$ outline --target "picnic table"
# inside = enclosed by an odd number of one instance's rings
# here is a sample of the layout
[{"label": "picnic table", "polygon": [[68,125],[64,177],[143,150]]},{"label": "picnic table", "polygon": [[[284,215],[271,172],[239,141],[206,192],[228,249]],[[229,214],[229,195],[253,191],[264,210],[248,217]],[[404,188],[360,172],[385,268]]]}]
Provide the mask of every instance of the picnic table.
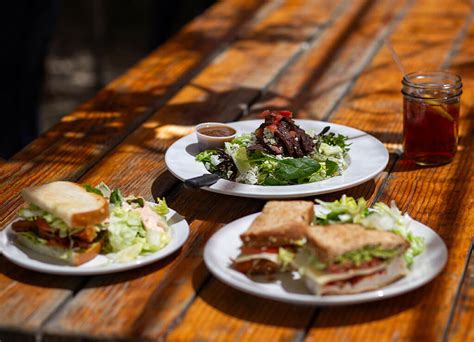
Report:
[{"label": "picnic table", "polygon": [[[287,1],[227,0],[217,3],[186,26],[182,30],[9,160],[0,162],[0,228],[8,224],[22,204],[21,188],[56,180],[65,180],[93,184],[103,181],[128,193],[142,195],[148,200],[165,196],[169,206],[186,218],[190,226],[190,237],[179,251],[159,262],[130,271],[100,276],[63,276],[43,274],[20,268],[0,255],[0,340],[128,339],[133,340],[216,340],[220,339],[262,341],[283,340],[334,341],[474,340],[474,308],[473,261],[470,257],[474,232],[473,161],[474,11],[469,1],[423,0],[295,0]],[[163,155],[173,142],[192,131],[194,125],[207,121],[228,122],[253,118],[264,109],[289,109],[299,118],[324,120],[361,129],[382,141],[390,152],[389,165],[375,179],[345,191],[316,197],[325,200],[335,200],[343,194],[365,198],[370,202],[395,200],[399,208],[437,232],[447,245],[449,256],[445,270],[430,283],[414,291],[383,301],[340,307],[320,307],[285,304],[243,293],[220,282],[205,267],[202,254],[206,241],[225,224],[243,216],[260,211],[266,201],[241,198],[187,188],[167,171]],[[464,87],[458,152],[453,162],[439,167],[419,167],[405,160],[402,153],[402,116],[401,75],[384,44],[390,41],[408,71],[447,69],[462,76]]]}]

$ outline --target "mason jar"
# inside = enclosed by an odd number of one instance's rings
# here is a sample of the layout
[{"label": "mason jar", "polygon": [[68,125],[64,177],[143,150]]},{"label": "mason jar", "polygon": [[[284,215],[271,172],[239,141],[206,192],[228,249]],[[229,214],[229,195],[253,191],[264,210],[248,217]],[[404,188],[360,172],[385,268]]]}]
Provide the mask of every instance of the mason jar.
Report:
[{"label": "mason jar", "polygon": [[420,165],[438,165],[448,163],[454,158],[457,149],[460,108],[460,99],[462,92],[462,84],[461,77],[455,74],[444,71],[420,71],[404,75],[402,82],[403,104],[403,141],[404,157]]}]

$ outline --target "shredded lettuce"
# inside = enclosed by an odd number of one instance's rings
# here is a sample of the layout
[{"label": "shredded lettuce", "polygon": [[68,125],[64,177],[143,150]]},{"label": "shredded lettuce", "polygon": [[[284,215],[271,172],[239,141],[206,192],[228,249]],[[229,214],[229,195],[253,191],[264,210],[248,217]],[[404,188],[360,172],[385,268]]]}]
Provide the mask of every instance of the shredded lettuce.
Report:
[{"label": "shredded lettuce", "polygon": [[289,251],[282,247],[280,247],[278,253],[278,259],[281,264],[281,270],[284,271],[288,269],[288,266],[290,266],[294,260],[295,254]]},{"label": "shredded lettuce", "polygon": [[102,192],[98,188],[91,186],[93,185],[88,184],[84,184],[83,186],[87,192],[89,192],[97,194],[101,196],[103,196]]},{"label": "shredded lettuce", "polygon": [[104,197],[109,198],[111,194],[112,190],[108,187],[108,185],[103,182],[101,182],[96,188],[101,192]]},{"label": "shredded lettuce", "polygon": [[59,231],[59,236],[62,238],[67,237],[70,231],[66,223],[61,219],[43,210],[34,204],[30,204],[26,207],[19,210],[18,216],[26,220],[33,220],[37,218],[41,218],[45,220],[51,228]]},{"label": "shredded lettuce", "polygon": [[121,193],[120,189],[114,189],[110,194],[109,202],[113,205],[116,206],[121,206],[123,202],[124,199],[122,194]]},{"label": "shredded lettuce", "polygon": [[157,198],[157,205],[150,205],[145,202],[143,198],[134,196],[124,197],[119,189],[111,190],[105,183],[101,183],[96,187],[109,201],[111,205],[109,219],[105,224],[106,228],[106,242],[102,252],[108,254],[111,259],[118,262],[126,262],[134,259],[141,255],[157,251],[165,247],[171,240],[168,223],[166,221],[165,216],[169,211],[166,200]]},{"label": "shredded lettuce", "polygon": [[302,275],[306,274],[307,270],[321,271],[327,268],[327,264],[319,260],[319,259],[308,247],[304,247],[299,249],[295,257],[292,262],[298,269],[298,273]]},{"label": "shredded lettuce", "polygon": [[343,264],[347,262],[353,263],[358,266],[375,258],[388,259],[392,258],[399,254],[400,251],[397,249],[384,249],[378,246],[367,246],[367,247],[354,251],[348,252],[339,257],[334,261],[337,263],[341,263]]},{"label": "shredded lettuce", "polygon": [[392,231],[406,239],[410,243],[410,247],[404,255],[405,260],[408,266],[412,265],[415,256],[421,254],[424,250],[424,239],[420,236],[414,236],[409,227],[413,219],[406,213],[402,215],[402,214],[393,201],[392,200],[390,207],[383,203],[379,202],[374,205],[371,214],[364,219],[363,225],[370,228],[374,228]]},{"label": "shredded lettuce", "polygon": [[315,200],[325,211],[316,213],[315,222],[317,224],[349,223],[355,223],[357,224],[362,223],[363,218],[369,214],[369,210],[367,206],[367,202],[362,198],[355,200],[354,198],[343,195],[340,200],[337,200],[333,202],[326,202],[319,200]]},{"label": "shredded lettuce", "polygon": [[[133,260],[140,255],[157,251],[163,248],[169,243],[171,239],[168,225],[164,217],[169,211],[165,200],[157,199],[158,204],[155,206],[149,206],[134,208],[127,204],[127,202],[122,202],[122,205],[114,206],[110,214],[107,233],[107,242],[106,251],[112,253],[111,258],[121,262]],[[156,216],[151,219],[157,222],[158,226],[147,227],[142,216],[143,210],[148,210],[147,215]]]},{"label": "shredded lettuce", "polygon": [[31,231],[25,231],[27,232],[22,232],[18,233],[18,234],[23,236],[32,242],[32,243],[37,244],[46,245],[47,243],[47,241],[46,240],[41,238],[36,234]]},{"label": "shredded lettuce", "polygon": [[157,205],[153,206],[154,211],[158,214],[158,215],[163,216],[167,215],[169,213],[169,209],[167,205],[166,200],[165,198],[159,199],[161,198],[156,198]]}]

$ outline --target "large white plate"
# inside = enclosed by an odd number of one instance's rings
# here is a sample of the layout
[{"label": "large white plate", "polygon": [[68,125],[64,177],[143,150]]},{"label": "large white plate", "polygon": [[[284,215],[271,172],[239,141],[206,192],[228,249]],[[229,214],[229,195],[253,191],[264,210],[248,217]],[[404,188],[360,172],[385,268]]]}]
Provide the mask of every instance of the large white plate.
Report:
[{"label": "large white plate", "polygon": [[166,218],[170,224],[171,232],[171,240],[169,244],[157,252],[142,256],[132,261],[121,263],[113,261],[104,255],[99,255],[90,261],[79,266],[71,266],[61,263],[54,259],[40,254],[27,248],[22,246],[16,241],[15,234],[12,230],[10,224],[0,232],[0,250],[7,259],[16,264],[25,268],[36,271],[45,273],[65,275],[92,275],[113,273],[138,268],[164,258],[174,252],[182,246],[187,239],[189,234],[189,227],[185,219],[171,209]]},{"label": "large white plate", "polygon": [[209,270],[220,280],[230,286],[245,292],[261,297],[288,303],[325,306],[353,304],[379,300],[402,294],[422,286],[434,278],[445,266],[447,259],[447,249],[441,238],[432,229],[414,220],[410,226],[415,235],[424,237],[426,248],[422,254],[416,257],[409,274],[405,277],[381,289],[352,295],[336,295],[318,296],[310,293],[306,288],[302,280],[296,272],[278,274],[270,276],[257,276],[249,277],[231,268],[231,260],[238,256],[241,243],[239,235],[247,229],[259,213],[255,213],[232,222],[215,233],[207,243],[204,252],[204,260]]},{"label": "large white plate", "polygon": [[[319,133],[325,126],[331,126],[331,132],[347,135],[351,144],[349,155],[349,166],[341,175],[323,181],[306,184],[279,186],[264,186],[243,184],[222,179],[210,187],[203,187],[203,189],[214,192],[242,197],[265,198],[291,198],[314,195],[338,191],[358,185],[375,177],[384,169],[388,162],[388,152],[382,143],[372,136],[362,131],[349,127],[320,121],[308,120],[295,120],[302,128]],[[195,157],[199,152],[196,135],[193,133],[178,140],[167,150],[165,158],[166,164],[170,172],[181,180],[193,178],[209,172],[205,168],[202,163],[195,161]],[[239,134],[252,132],[261,124],[262,120],[245,121],[229,123]]]}]

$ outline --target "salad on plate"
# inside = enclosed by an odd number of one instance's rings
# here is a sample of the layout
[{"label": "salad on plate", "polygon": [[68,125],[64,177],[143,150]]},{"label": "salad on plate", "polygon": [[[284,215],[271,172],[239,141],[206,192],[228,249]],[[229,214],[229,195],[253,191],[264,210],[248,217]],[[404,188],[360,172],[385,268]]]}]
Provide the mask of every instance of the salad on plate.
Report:
[{"label": "salad on plate", "polygon": [[288,111],[268,111],[263,111],[264,121],[254,132],[239,135],[230,142],[226,142],[223,148],[205,150],[198,154],[195,159],[203,164],[208,171],[225,179],[245,184],[270,186],[275,185],[290,185],[316,182],[339,175],[348,167],[348,161],[347,154],[350,148],[347,136],[330,132],[330,128],[326,127],[320,132],[305,131],[296,124],[292,118],[292,113]]}]

